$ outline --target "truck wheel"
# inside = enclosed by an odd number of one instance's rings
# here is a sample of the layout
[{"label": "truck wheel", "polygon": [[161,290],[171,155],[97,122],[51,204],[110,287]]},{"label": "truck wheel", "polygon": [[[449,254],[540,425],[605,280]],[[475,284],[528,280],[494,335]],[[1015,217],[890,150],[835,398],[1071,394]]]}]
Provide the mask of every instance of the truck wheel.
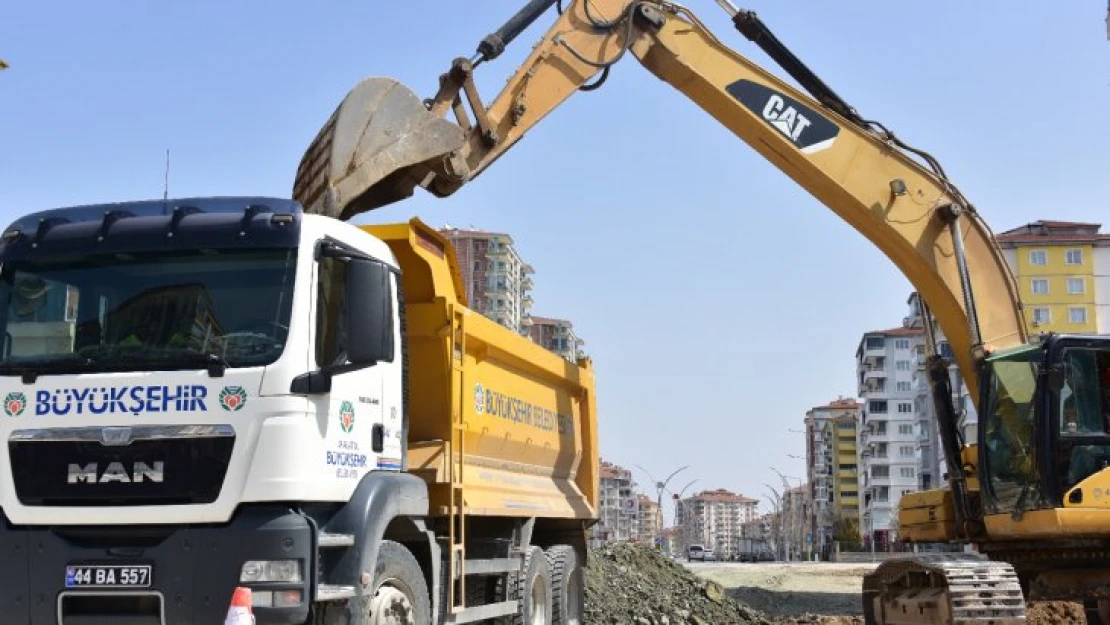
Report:
[{"label": "truck wheel", "polygon": [[576,550],[571,545],[556,545],[549,548],[545,555],[551,570],[553,605],[551,622],[555,625],[580,625],[584,618],[584,569],[579,564]]},{"label": "truck wheel", "polygon": [[424,575],[416,559],[409,550],[397,542],[384,540],[379,547],[372,588],[367,605],[366,625],[425,625],[430,622],[430,599]]},{"label": "truck wheel", "polygon": [[520,607],[518,613],[498,622],[515,625],[550,625],[552,621],[552,581],[551,570],[542,548],[533,546],[527,551],[521,571],[516,575],[509,575],[506,600],[517,600]]}]

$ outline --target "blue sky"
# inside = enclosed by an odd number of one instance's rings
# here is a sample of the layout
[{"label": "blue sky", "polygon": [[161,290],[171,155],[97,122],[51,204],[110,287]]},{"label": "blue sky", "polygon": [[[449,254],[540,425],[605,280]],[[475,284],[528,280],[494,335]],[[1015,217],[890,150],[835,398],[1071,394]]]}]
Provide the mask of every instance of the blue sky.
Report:
[{"label": "blue sky", "polygon": [[[639,463],[657,476],[691,464],[671,485],[731,489],[761,499],[777,478],[770,467],[803,476],[801,423],[805,410],[842,395],[855,396],[853,353],[863,331],[899,325],[910,286],[891,263],[852,229],[696,107],[627,57],[600,91],[577,94],[476,181],[446,201],[424,194],[369,215],[359,221],[400,221],[415,215],[438,227],[446,223],[510,232],[535,271],[535,314],[572,318],[597,366],[602,456],[630,467]],[[164,151],[171,149],[170,195],[287,194],[302,150],[348,89],[364,76],[389,74],[428,96],[454,56],[471,56],[479,39],[508,17],[518,2],[218,2],[190,2],[14,3],[0,25],[0,56],[12,65],[0,75],[0,221],[52,206],[158,197],[162,192]],[[1041,218],[1104,222],[1110,173],[1110,53],[1103,1],[851,2],[752,0],[750,5],[794,51],[861,112],[935,155],[997,231]],[[741,36],[712,0],[690,0],[690,5],[727,43],[782,76],[766,57]],[[534,26],[503,57],[480,68],[479,85],[489,100],[541,32]]]}]

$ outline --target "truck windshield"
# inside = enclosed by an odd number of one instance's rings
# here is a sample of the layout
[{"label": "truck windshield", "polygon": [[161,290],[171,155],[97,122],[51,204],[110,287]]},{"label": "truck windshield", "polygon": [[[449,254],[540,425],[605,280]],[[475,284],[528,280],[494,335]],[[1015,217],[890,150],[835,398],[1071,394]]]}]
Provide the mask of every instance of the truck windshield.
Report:
[{"label": "truck windshield", "polygon": [[291,312],[296,254],[296,249],[260,250],[205,250],[185,252],[105,255],[42,261],[11,261],[0,270],[0,306],[3,346],[0,374],[105,371],[199,369],[215,361],[229,367],[246,367],[270,364],[283,352]]}]

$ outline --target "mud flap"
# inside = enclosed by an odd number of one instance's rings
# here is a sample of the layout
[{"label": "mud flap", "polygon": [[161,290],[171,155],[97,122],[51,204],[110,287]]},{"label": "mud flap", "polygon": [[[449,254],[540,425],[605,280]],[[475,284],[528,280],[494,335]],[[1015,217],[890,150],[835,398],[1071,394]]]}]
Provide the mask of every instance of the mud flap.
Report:
[{"label": "mud flap", "polygon": [[347,220],[359,214],[411,196],[418,185],[427,188],[435,175],[465,178],[467,170],[460,153],[465,141],[464,130],[457,124],[432,114],[411,90],[391,78],[373,77],[362,81],[348,93],[310,145],[299,164],[292,195],[309,213]]}]

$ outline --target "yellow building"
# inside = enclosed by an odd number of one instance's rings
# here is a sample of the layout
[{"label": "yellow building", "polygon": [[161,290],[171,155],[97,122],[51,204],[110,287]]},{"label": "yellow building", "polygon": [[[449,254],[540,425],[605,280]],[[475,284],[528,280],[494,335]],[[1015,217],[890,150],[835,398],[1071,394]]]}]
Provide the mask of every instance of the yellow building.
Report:
[{"label": "yellow building", "polygon": [[[1028,326],[1034,332],[1085,333],[1106,333],[1107,312],[1098,295],[1100,283],[1107,272],[1099,269],[1110,262],[1110,235],[1099,234],[1100,224],[1040,220],[999,234],[997,240],[1016,278]],[[1101,285],[1105,297],[1110,285]]]},{"label": "yellow building", "polygon": [[857,451],[857,429],[862,406],[853,399],[840,398],[825,405],[812,408],[806,413],[806,451],[809,506],[809,524],[814,548],[820,553],[822,549],[830,547],[839,525],[850,524],[858,528],[859,510]]}]

